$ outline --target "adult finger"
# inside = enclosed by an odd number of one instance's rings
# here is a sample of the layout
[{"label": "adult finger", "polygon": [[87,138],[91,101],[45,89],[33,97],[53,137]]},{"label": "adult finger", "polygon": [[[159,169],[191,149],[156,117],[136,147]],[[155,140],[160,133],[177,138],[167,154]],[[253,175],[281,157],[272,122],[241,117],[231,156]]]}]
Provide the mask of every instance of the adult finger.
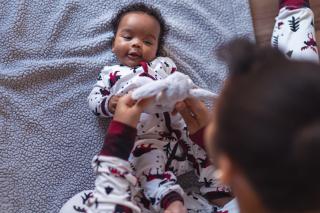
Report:
[{"label": "adult finger", "polygon": [[172,112],[171,113],[174,117],[179,111],[183,110],[186,106],[184,102],[182,101],[180,101],[176,103]]},{"label": "adult finger", "polygon": [[180,111],[184,109],[185,107],[186,109],[186,105],[184,101],[179,101],[181,102],[177,102],[175,105],[175,109],[176,111]]},{"label": "adult finger", "polygon": [[127,94],[119,98],[118,103],[119,105],[119,103],[121,104],[125,104],[129,106],[133,106],[136,102],[136,101],[132,99],[130,94]]},{"label": "adult finger", "polygon": [[195,99],[187,99],[186,102],[187,107],[188,107],[194,116],[197,121],[202,125],[207,123],[210,117],[210,114],[208,109],[203,102],[200,101]]},{"label": "adult finger", "polygon": [[187,107],[181,108],[177,108],[178,111],[181,115],[184,120],[188,126],[189,126],[196,122],[193,114],[190,110],[190,108],[186,106]]},{"label": "adult finger", "polygon": [[196,99],[192,97],[191,98],[187,98],[185,101],[185,102],[187,106],[190,110],[192,113],[196,114],[200,113],[204,111],[207,111],[207,109],[204,103],[199,100]]},{"label": "adult finger", "polygon": [[153,97],[146,98],[141,100],[136,103],[136,107],[141,111],[142,111],[147,107],[155,100],[155,96],[151,96]]}]

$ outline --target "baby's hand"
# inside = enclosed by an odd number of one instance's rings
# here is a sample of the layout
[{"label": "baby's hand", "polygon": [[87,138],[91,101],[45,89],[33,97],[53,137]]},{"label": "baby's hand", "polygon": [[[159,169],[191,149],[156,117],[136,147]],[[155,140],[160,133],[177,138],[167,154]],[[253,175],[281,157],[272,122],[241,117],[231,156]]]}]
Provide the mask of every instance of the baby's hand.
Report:
[{"label": "baby's hand", "polygon": [[183,203],[180,201],[175,201],[173,202],[168,206],[164,212],[165,213],[187,213],[187,210]]},{"label": "baby's hand", "polygon": [[112,112],[110,113],[114,114],[118,101],[120,97],[121,96],[112,96],[109,100],[108,104],[108,108],[109,112]]}]

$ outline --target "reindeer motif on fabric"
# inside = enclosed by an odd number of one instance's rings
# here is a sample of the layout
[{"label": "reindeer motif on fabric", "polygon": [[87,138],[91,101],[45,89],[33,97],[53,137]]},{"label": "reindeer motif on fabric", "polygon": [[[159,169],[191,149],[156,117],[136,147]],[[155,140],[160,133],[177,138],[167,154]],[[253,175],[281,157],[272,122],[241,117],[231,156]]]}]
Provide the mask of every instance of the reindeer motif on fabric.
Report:
[{"label": "reindeer motif on fabric", "polygon": [[303,42],[305,43],[304,44],[307,46],[303,46],[301,49],[301,51],[305,50],[310,48],[312,50],[316,53],[318,53],[316,46],[317,48],[317,44],[314,37],[312,33],[308,33],[308,40]]}]

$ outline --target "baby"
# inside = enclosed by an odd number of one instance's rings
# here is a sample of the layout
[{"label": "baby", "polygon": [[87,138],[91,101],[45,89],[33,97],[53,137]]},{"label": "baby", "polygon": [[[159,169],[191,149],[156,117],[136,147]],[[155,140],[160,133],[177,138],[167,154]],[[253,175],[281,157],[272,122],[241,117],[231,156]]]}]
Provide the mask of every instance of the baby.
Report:
[{"label": "baby", "polygon": [[[145,211],[159,212],[162,208],[166,212],[186,212],[186,206],[190,209],[197,211],[203,210],[207,212],[212,211],[212,206],[207,201],[217,205],[222,205],[231,199],[230,188],[219,183],[214,176],[214,167],[210,164],[202,144],[196,144],[190,140],[197,141],[198,135],[190,135],[185,123],[179,114],[173,115],[168,112],[161,112],[153,114],[142,113],[137,129],[137,135],[135,144],[129,159],[135,175],[138,179],[143,191],[143,196],[140,201],[144,204],[141,208]],[[140,78],[146,78],[154,80],[161,80],[174,73],[177,69],[173,61],[167,57],[162,57],[164,38],[168,30],[163,18],[158,10],[142,3],[135,3],[121,9],[112,21],[114,35],[112,46],[112,51],[116,56],[121,65],[105,66],[99,75],[98,80],[88,98],[90,108],[96,116],[109,117],[113,116],[119,96],[123,95],[136,87]],[[200,190],[201,195],[195,194],[189,197],[195,198],[190,206],[186,204],[184,191],[176,182],[176,177],[194,169],[203,185]]]}]

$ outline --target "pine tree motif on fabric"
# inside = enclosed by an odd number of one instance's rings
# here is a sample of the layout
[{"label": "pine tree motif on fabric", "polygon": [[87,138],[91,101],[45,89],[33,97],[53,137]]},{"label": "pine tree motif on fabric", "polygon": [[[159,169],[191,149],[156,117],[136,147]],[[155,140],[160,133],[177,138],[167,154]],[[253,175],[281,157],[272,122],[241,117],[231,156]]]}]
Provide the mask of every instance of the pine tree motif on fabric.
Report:
[{"label": "pine tree motif on fabric", "polygon": [[108,196],[113,190],[113,188],[109,186],[107,186],[106,188],[105,186],[105,191]]},{"label": "pine tree motif on fabric", "polygon": [[[87,194],[87,193],[82,194],[85,196],[81,196],[82,200],[82,204],[85,205],[86,203],[89,199],[89,198],[93,197],[93,195],[90,191],[90,193]],[[85,213],[86,212],[85,208],[81,208],[80,206],[75,206],[74,204],[73,209],[77,212],[81,212]]]},{"label": "pine tree motif on fabric", "polygon": [[77,212],[81,212],[85,213],[87,211],[85,209],[80,207],[74,206],[73,205],[73,209]]},{"label": "pine tree motif on fabric", "polygon": [[163,150],[166,154],[168,156],[171,154],[172,150],[170,144],[170,142],[168,143],[167,144],[163,146]]},{"label": "pine tree motif on fabric", "polygon": [[272,46],[277,49],[278,49],[279,45],[279,35],[277,36],[273,36],[272,39]]},{"label": "pine tree motif on fabric", "polygon": [[291,31],[296,32],[299,30],[300,23],[300,19],[299,17],[297,18],[294,16],[292,16],[291,20],[287,21],[289,22],[289,24]]},{"label": "pine tree motif on fabric", "polygon": [[290,59],[293,53],[293,50],[291,50],[287,52],[286,54]]},{"label": "pine tree motif on fabric", "polygon": [[205,177],[203,182],[199,182],[202,184],[206,187],[209,188],[211,187],[213,183],[213,179],[209,179],[209,180],[206,178]]},{"label": "pine tree motif on fabric", "polygon": [[156,201],[157,200],[153,197],[151,197],[149,198],[152,205],[154,205]]},{"label": "pine tree motif on fabric", "polygon": [[101,72],[100,74],[99,72],[97,79],[98,81],[101,80],[102,80]]}]

